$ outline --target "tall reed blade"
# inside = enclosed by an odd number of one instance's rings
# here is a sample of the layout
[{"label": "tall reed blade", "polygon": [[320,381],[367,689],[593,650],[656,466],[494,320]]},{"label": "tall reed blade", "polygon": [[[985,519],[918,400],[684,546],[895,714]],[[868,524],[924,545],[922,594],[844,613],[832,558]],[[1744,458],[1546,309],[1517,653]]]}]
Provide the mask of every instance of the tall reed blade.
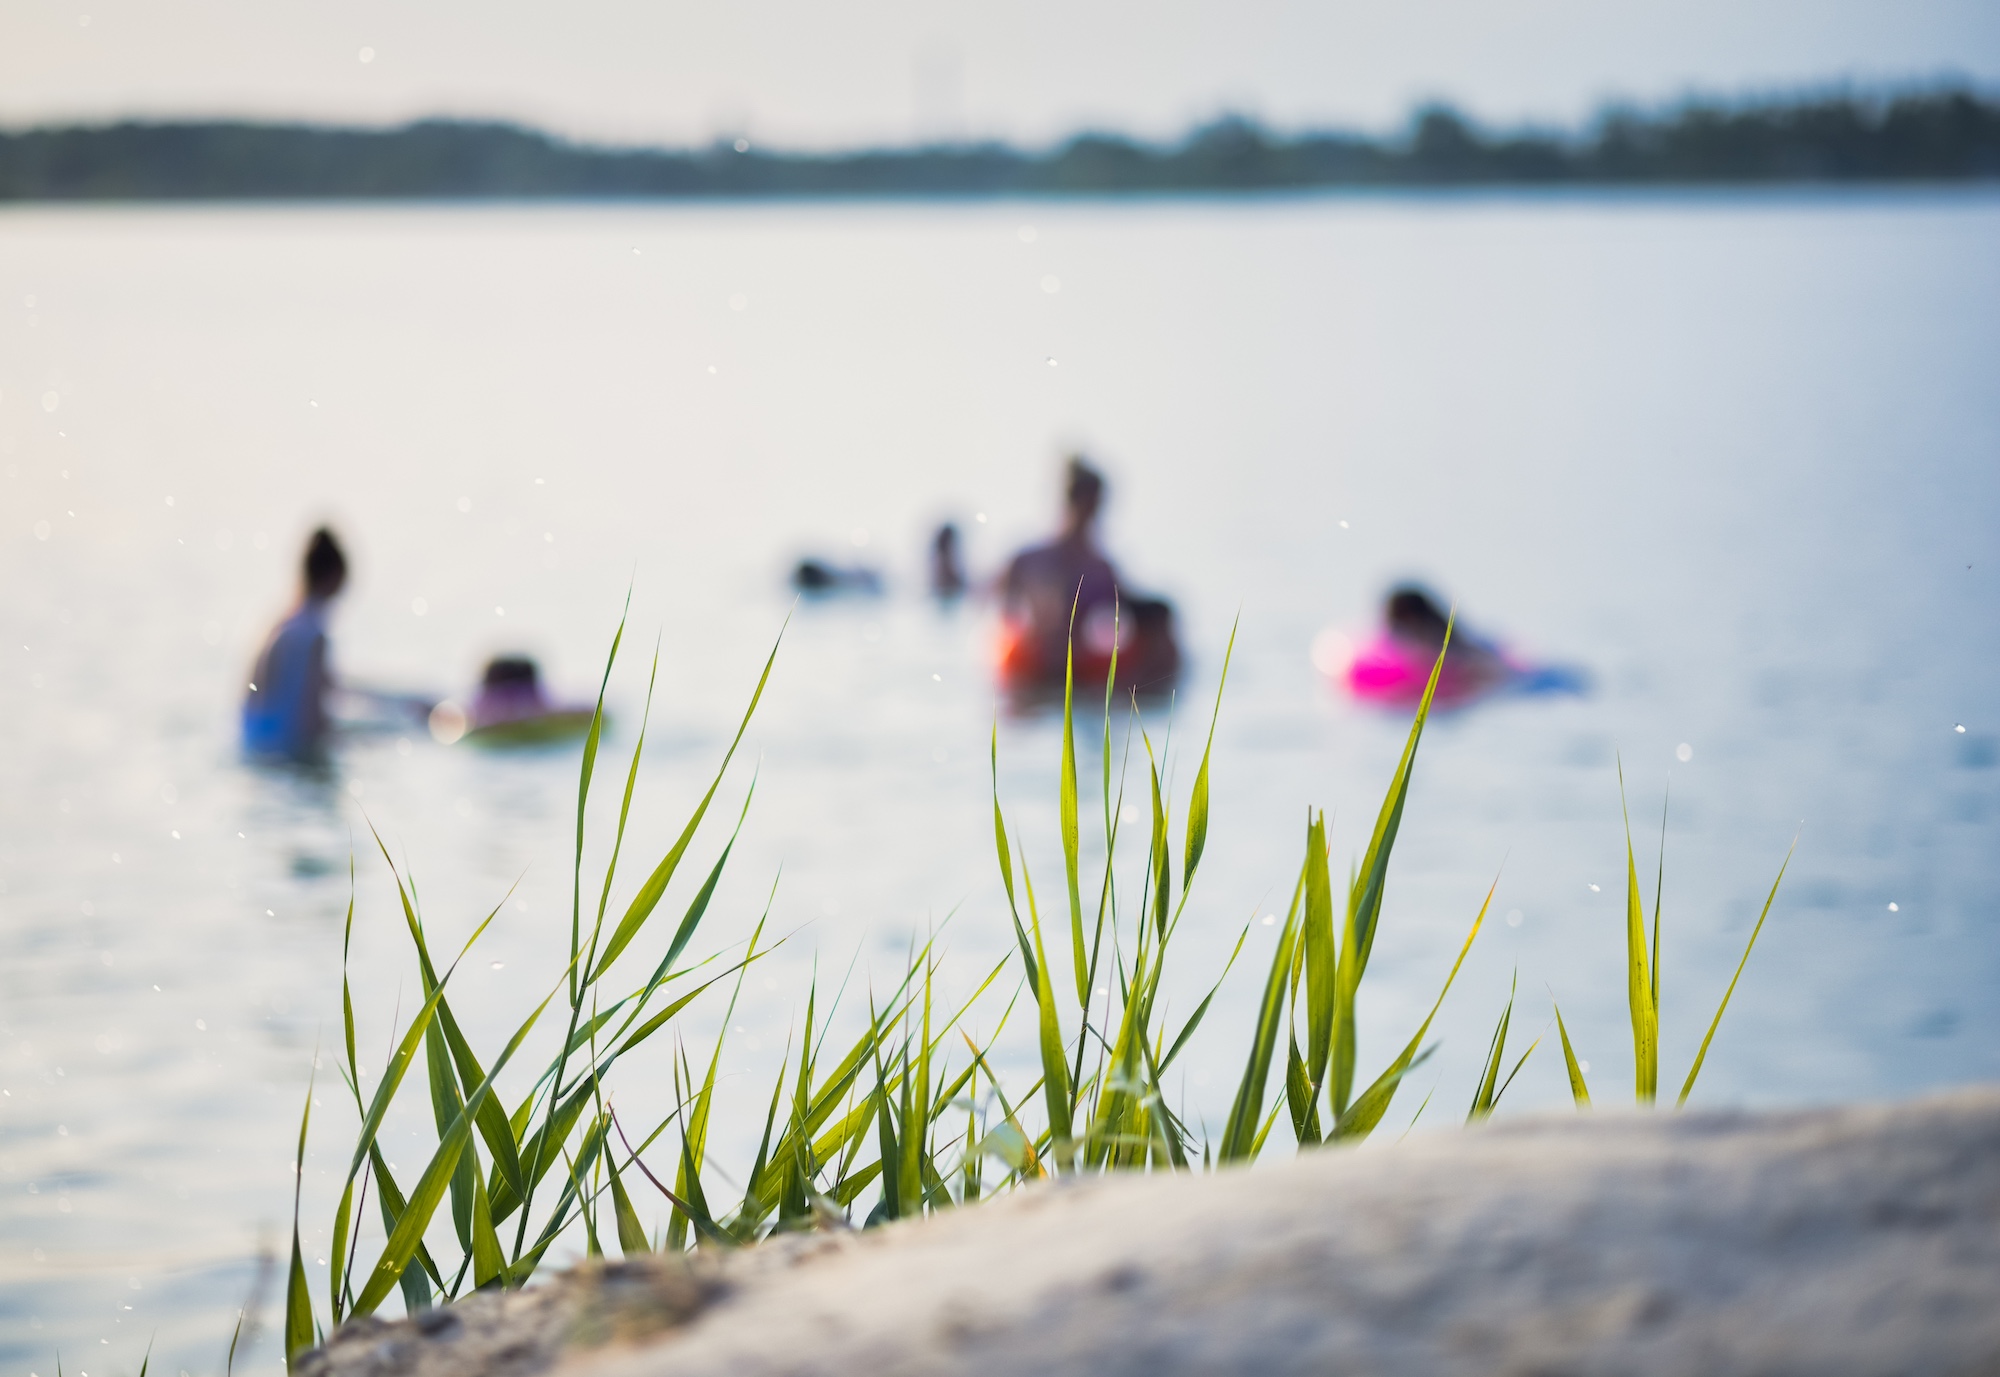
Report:
[{"label": "tall reed blade", "polygon": [[993,816],[996,850],[1006,895],[1029,986],[1038,989],[1039,966],[1028,934],[1020,919],[1016,899],[1009,839],[999,798],[997,780],[997,716],[990,740],[990,763],[992,772]]},{"label": "tall reed blade", "polygon": [[1212,713],[1211,723],[1189,801],[1184,854],[1182,886],[1183,896],[1191,884],[1205,848],[1209,823],[1210,759],[1219,712],[1233,654],[1233,644],[1240,621],[1240,613],[1230,632]]},{"label": "tall reed blade", "polygon": [[1432,1008],[1415,1034],[1396,1059],[1355,1101],[1346,1113],[1337,1117],[1330,1138],[1334,1140],[1362,1139],[1372,1132],[1389,1108],[1400,1082],[1428,1053],[1419,1054],[1421,1043],[1451,987],[1482,926],[1497,885],[1497,879],[1483,902],[1465,942]]},{"label": "tall reed blade", "polygon": [[1504,1058],[1507,1035],[1510,1024],[1518,977],[1517,972],[1514,984],[1510,984],[1510,996],[1491,1040],[1485,1070],[1469,1110],[1467,1123],[1476,1122],[1490,1116],[1498,1098],[1500,1072]]},{"label": "tall reed blade", "polygon": [[1167,814],[1162,794],[1158,764],[1150,759],[1151,749],[1148,741],[1149,771],[1151,786],[1151,826],[1148,886],[1150,890],[1155,930],[1163,945],[1168,935],[1171,876]]},{"label": "tall reed blade", "polygon": [[603,676],[584,744],[580,769],[575,831],[573,878],[573,901],[569,985],[572,1005],[581,998],[579,958],[581,954],[581,878],[587,802],[604,720],[604,699],[629,614],[631,592],[628,588],[625,612],[621,616],[607,659]]},{"label": "tall reed blade", "polygon": [[635,791],[638,768],[642,757],[657,677],[659,658],[659,647],[656,641],[641,720],[628,768],[628,774],[620,805],[611,853],[607,863],[589,945],[591,954],[583,963],[583,969],[591,969],[600,940]]},{"label": "tall reed blade", "polygon": [[1671,781],[1664,792],[1656,880],[1656,891],[1651,930],[1650,992],[1653,1006],[1657,1013],[1660,1008],[1661,953],[1661,934],[1664,881],[1664,858]]},{"label": "tall reed blade", "polygon": [[1270,1068],[1284,1014],[1297,940],[1297,922],[1305,881],[1302,871],[1277,942],[1252,1035],[1247,1062],[1216,1155],[1220,1163],[1255,1159]]},{"label": "tall reed blade", "polygon": [[651,1252],[650,1241],[623,1184],[613,1155],[606,1153],[606,1162],[613,1201],[616,1230],[621,1252],[627,1259]]},{"label": "tall reed blade", "polygon": [[933,966],[926,957],[924,973],[920,1040],[913,1054],[912,1076],[906,1078],[907,1102],[913,1107],[914,1119],[910,1113],[904,1116],[904,1154],[901,1180],[907,1213],[915,1214],[921,1211],[929,1118],[932,1070],[931,1015]]},{"label": "tall reed blade", "polygon": [[472,1212],[472,1245],[470,1250],[475,1289],[484,1289],[499,1283],[505,1278],[505,1259],[493,1218],[489,1194],[475,1167]]},{"label": "tall reed blade", "polygon": [[1053,1157],[1057,1170],[1069,1169],[1073,1128],[1073,1099],[1063,1037],[1025,851],[1021,857],[1024,888],[1028,900],[1034,947],[1036,983],[1035,994],[1039,1011],[1039,1044]]},{"label": "tall reed blade", "polygon": [[1653,988],[1648,959],[1648,937],[1631,836],[1621,762],[1618,773],[1627,847],[1626,940],[1628,963],[1628,995],[1634,1043],[1636,1097],[1641,1104],[1651,1104],[1656,1099],[1658,1064],[1658,1012],[1653,1000]]},{"label": "tall reed blade", "polygon": [[1583,1072],[1568,1035],[1559,1009],[1552,1001],[1564,1056],[1569,1084],[1575,1105],[1580,1109],[1588,1109],[1591,1102]]},{"label": "tall reed blade", "polygon": [[1286,1074],[1286,1101],[1292,1120],[1295,1135],[1301,1148],[1319,1146],[1323,1139],[1317,1105],[1317,1088],[1299,1051],[1295,1027],[1288,1031],[1288,1052]]},{"label": "tall reed blade", "polygon": [[[1303,962],[1307,997],[1307,1045],[1303,1069],[1313,1102],[1325,1084],[1341,1009],[1339,963],[1334,929],[1331,886],[1324,814],[1320,812],[1309,817],[1304,874]],[[1346,1108],[1344,1095],[1336,1091],[1333,1107],[1335,1117]]]},{"label": "tall reed blade", "polygon": [[1795,837],[1765,902],[1736,969],[1705,1035],[1676,1102],[1677,1107],[1684,1104],[1704,1063],[1707,1052],[1734,990],[1772,906],[1797,842]]},{"label": "tall reed blade", "polygon": [[1343,1049],[1331,1091],[1336,1118],[1346,1113],[1354,1068],[1354,1010],[1358,989],[1369,958],[1382,907],[1390,858],[1405,808],[1416,753],[1448,652],[1455,615],[1447,624],[1444,641],[1426,683],[1407,740],[1349,894],[1347,931],[1340,955],[1341,1018],[1336,1036]]},{"label": "tall reed blade", "polygon": [[[470,1136],[469,1113],[476,1113],[478,1104],[491,1093],[493,1081],[510,1061],[557,992],[553,989],[511,1038],[486,1079],[468,1099],[466,1112],[462,1112],[448,1130],[392,1229],[380,1259],[355,1302],[352,1313],[357,1316],[369,1314],[380,1304],[422,1245],[423,1234],[444,1193]],[[566,981],[575,971],[573,964],[564,972]]]},{"label": "tall reed blade", "polygon": [[287,1371],[291,1371],[300,1355],[314,1347],[314,1317],[307,1276],[303,1263],[300,1236],[300,1205],[303,1181],[303,1164],[316,1077],[310,1077],[301,1119],[295,1163],[294,1211],[291,1254],[287,1282],[285,1337],[285,1359]]},{"label": "tall reed blade", "polygon": [[768,684],[784,632],[782,627],[779,636],[768,656],[743,717],[705,794],[674,843],[633,898],[589,976],[594,981],[607,970],[637,934],[661,899],[716,793],[745,734]]},{"label": "tall reed blade", "polygon": [[1075,755],[1073,709],[1075,612],[1073,607],[1065,671],[1062,726],[1062,753],[1059,792],[1060,824],[1073,948],[1074,979],[1079,1007],[1087,1016],[1089,1004],[1088,964],[1083,927],[1079,880],[1079,846],[1078,795]]}]

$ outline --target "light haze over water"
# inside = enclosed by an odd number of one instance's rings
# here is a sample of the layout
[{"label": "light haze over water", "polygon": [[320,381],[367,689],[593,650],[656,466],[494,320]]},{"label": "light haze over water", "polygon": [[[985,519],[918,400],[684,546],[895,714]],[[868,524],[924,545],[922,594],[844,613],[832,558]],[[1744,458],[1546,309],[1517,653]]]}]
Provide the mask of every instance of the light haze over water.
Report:
[{"label": "light haze over water", "polygon": [[[724,1065],[722,1163],[740,1170],[806,982],[898,972],[909,941],[950,912],[946,984],[967,991],[1013,945],[992,853],[986,749],[995,714],[983,603],[941,611],[920,594],[920,550],[935,521],[958,520],[978,576],[1053,522],[1060,455],[1080,445],[1110,474],[1107,544],[1134,583],[1175,599],[1190,663],[1172,733],[1178,818],[1234,618],[1242,621],[1216,739],[1211,838],[1168,985],[1189,1010],[1250,923],[1245,951],[1183,1064],[1188,1118],[1214,1132],[1227,1112],[1254,1003],[1314,805],[1332,817],[1335,865],[1362,850],[1408,723],[1344,701],[1307,657],[1324,627],[1364,632],[1392,579],[1428,578],[1477,630],[1594,674],[1590,697],[1500,701],[1437,720],[1424,741],[1362,1010],[1362,1072],[1370,1076],[1415,1027],[1496,873],[1494,912],[1436,1027],[1442,1048],[1390,1111],[1391,1136],[1436,1086],[1424,1127],[1455,1123],[1518,965],[1517,1047],[1543,1032],[1553,991],[1604,1103],[1629,1087],[1619,757],[1648,890],[1667,778],[1663,1085],[1678,1083],[1794,833],[1798,852],[1694,1097],[1711,1106],[1885,1097],[2000,1075],[2000,621],[1993,612],[2000,561],[2000,195],[1921,192],[1368,196],[1203,201],[739,206],[9,210],[0,227],[0,1361],[10,1370],[131,1372],[156,1333],[155,1371],[217,1371],[260,1246],[286,1246],[293,1138],[313,1052],[338,1043],[340,938],[353,856],[362,1064],[379,1069],[392,1016],[412,1011],[416,976],[370,823],[415,876],[436,945],[453,946],[520,881],[457,980],[454,1004],[488,1047],[543,995],[566,959],[576,753],[489,754],[393,732],[353,743],[324,780],[246,768],[235,755],[235,708],[260,637],[292,596],[304,533],[324,519],[346,540],[355,572],[334,623],[337,672],[367,682],[463,694],[491,652],[532,651],[561,697],[588,698],[631,588],[598,802],[614,805],[657,637],[660,675],[618,903],[671,841],[713,770],[792,602],[784,571],[808,551],[882,567],[889,594],[793,610],[769,691],[689,865],[707,869],[758,770],[756,796],[697,951],[742,941],[766,903],[789,944],[752,974]],[[1047,896],[1059,894],[1053,720],[1000,719],[1000,787]],[[311,1276],[353,1127],[327,1062],[305,1201]],[[1544,1042],[1501,1112],[1567,1104],[1559,1050]],[[666,1047],[624,1069],[633,1113],[664,1110]],[[415,1119],[391,1125],[406,1174],[431,1136]],[[1018,1020],[1004,1045],[1021,1088],[1034,1079]],[[697,1004],[686,1035],[703,1057],[720,1014]],[[1098,765],[1086,744],[1086,837]],[[244,1367],[278,1364],[268,1336]]]}]

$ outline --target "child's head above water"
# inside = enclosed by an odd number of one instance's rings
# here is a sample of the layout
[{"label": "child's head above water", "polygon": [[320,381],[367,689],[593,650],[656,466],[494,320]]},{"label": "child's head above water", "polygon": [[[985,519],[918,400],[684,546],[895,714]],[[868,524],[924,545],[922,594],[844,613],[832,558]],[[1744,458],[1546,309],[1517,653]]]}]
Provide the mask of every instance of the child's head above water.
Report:
[{"label": "child's head above water", "polygon": [[484,669],[481,686],[488,689],[506,688],[532,691],[538,688],[538,667],[533,659],[523,655],[503,655],[492,658]]},{"label": "child's head above water", "polygon": [[303,572],[306,597],[321,601],[330,599],[339,593],[347,577],[347,561],[339,544],[329,529],[322,527],[314,531],[309,541],[303,563]]},{"label": "child's head above water", "polygon": [[1406,584],[1393,589],[1387,601],[1386,618],[1391,634],[1411,641],[1434,645],[1443,644],[1448,622],[1446,614],[1439,608],[1428,590],[1416,585]]}]

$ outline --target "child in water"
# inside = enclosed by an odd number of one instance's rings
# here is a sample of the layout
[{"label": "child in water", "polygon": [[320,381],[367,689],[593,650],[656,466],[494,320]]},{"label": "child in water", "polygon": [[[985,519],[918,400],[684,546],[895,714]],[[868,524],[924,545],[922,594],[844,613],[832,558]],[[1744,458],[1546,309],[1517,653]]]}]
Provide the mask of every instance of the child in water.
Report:
[{"label": "child in water", "polygon": [[523,655],[501,655],[491,659],[484,670],[481,685],[472,707],[471,723],[474,728],[488,727],[546,715],[551,709],[541,687],[538,666],[533,659]]},{"label": "child in water", "polygon": [[347,575],[346,557],[331,532],[323,527],[312,533],[303,562],[303,588],[300,603],[271,633],[253,668],[241,711],[244,749],[253,756],[308,760],[323,754],[328,728],[326,698],[332,686],[326,624],[331,602],[343,588]]}]

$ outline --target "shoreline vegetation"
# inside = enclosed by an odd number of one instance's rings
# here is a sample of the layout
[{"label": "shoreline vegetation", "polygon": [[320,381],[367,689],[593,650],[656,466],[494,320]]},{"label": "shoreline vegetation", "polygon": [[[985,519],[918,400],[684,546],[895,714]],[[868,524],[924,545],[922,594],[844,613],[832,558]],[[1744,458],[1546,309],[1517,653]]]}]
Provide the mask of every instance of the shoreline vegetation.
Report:
[{"label": "shoreline vegetation", "polygon": [[[1016,946],[953,1008],[937,999],[942,930],[911,951],[891,985],[812,982],[768,1097],[718,1104],[718,1067],[744,973],[785,939],[765,937],[769,906],[746,940],[699,959],[690,954],[755,793],[748,782],[732,830],[700,883],[674,883],[757,709],[779,649],[773,646],[733,741],[678,838],[621,907],[611,902],[646,733],[641,722],[601,883],[584,879],[585,821],[602,729],[603,687],[580,764],[570,960],[503,1047],[475,1051],[450,1009],[452,973],[505,902],[504,895],[455,956],[431,951],[414,884],[390,858],[424,997],[371,1089],[361,1065],[344,944],[342,1044],[329,1058],[359,1123],[319,1275],[310,1271],[296,1196],[283,1328],[288,1365],[397,1295],[409,1314],[479,1290],[515,1291],[537,1275],[558,1239],[581,1237],[588,1258],[729,1250],[789,1232],[840,1232],[953,1211],[1047,1179],[1249,1166],[1290,1139],[1301,1154],[1365,1139],[1382,1123],[1403,1080],[1435,1050],[1426,1038],[1493,901],[1488,890],[1458,950],[1437,953],[1438,998],[1408,1041],[1361,1055],[1357,1007],[1420,742],[1450,639],[1449,627],[1363,855],[1338,885],[1322,812],[1306,814],[1304,857],[1261,981],[1262,990],[1226,1123],[1193,1122],[1168,1074],[1260,923],[1250,917],[1207,994],[1185,1016],[1169,1016],[1161,979],[1208,844],[1210,756],[1233,651],[1232,631],[1192,786],[1176,810],[1169,751],[1115,695],[1116,657],[1104,690],[1099,778],[1079,780],[1077,727],[1097,714],[1065,673],[1057,839],[1032,838],[1045,866],[1039,902],[1027,842],[1007,823],[992,732],[994,849]],[[1651,1106],[1659,1095],[1660,877],[1649,924],[1628,820],[1625,943],[1636,1102]],[[427,1102],[438,1145],[413,1179],[386,1161],[379,1135],[398,1098]],[[1541,1040],[1510,1056],[1511,989],[1473,1090],[1466,1123],[1486,1121]],[[648,1075],[672,1085],[674,1107],[655,1123],[621,1118],[614,1089],[620,1063],[655,1036]],[[713,1114],[761,1112],[763,1137],[747,1174],[724,1168],[708,1152]],[[1782,866],[1675,1102],[1686,1101],[1783,879]],[[1011,1021],[1033,1049],[1034,1084],[1009,1083],[994,1067],[1024,1064],[997,1051]],[[549,1013],[530,1061],[545,1065],[504,1104],[498,1081]],[[1591,1104],[1580,1061],[1557,1015],[1568,1082],[1579,1111]],[[685,1009],[697,1040],[725,1006],[707,1065],[688,1056]],[[1117,845],[1132,777],[1142,844]],[[315,1089],[308,1088],[295,1161],[302,1191]],[[650,923],[673,888],[685,908],[669,936]],[[1082,831],[1102,824],[1103,870],[1085,862]],[[1060,874],[1046,869],[1051,840],[1060,840]],[[622,624],[604,668],[607,687],[624,633]]]},{"label": "shoreline vegetation", "polygon": [[788,152],[725,137],[706,148],[622,148],[585,144],[504,122],[426,120],[386,129],[242,121],[131,121],[0,130],[0,202],[161,200],[953,198],[1261,193],[1346,188],[1686,186],[2000,180],[2000,98],[1967,86],[1948,85],[1871,95],[1840,91],[1741,100],[1697,99],[1664,108],[1610,107],[1580,130],[1490,130],[1442,104],[1420,108],[1402,133],[1383,137],[1340,131],[1275,132],[1237,115],[1196,128],[1177,144],[1150,143],[1111,132],[1084,132],[1048,149],[1024,150],[995,141],[825,152]]}]

